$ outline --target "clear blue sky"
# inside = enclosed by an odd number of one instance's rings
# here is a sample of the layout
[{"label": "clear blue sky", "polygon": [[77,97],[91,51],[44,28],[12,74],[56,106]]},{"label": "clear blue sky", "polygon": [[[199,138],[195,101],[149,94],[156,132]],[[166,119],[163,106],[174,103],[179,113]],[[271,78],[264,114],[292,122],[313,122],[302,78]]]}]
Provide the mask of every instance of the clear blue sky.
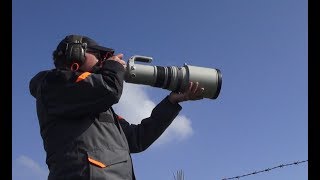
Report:
[{"label": "clear blue sky", "polygon": [[[181,66],[185,63],[191,65],[221,69],[223,80],[220,96],[215,100],[206,99],[199,101],[181,103],[183,109],[174,123],[158,141],[144,152],[133,155],[135,172],[138,179],[173,180],[173,173],[180,169],[184,171],[185,179],[217,180],[244,174],[290,162],[308,159],[308,144],[307,127],[308,123],[307,60],[307,0],[196,0],[172,1],[167,0],[113,1],[93,0],[89,1],[63,0],[47,1],[35,0],[31,1],[13,0],[12,35],[13,60],[12,65],[13,78],[12,117],[12,164],[14,180],[40,180],[45,178],[48,172],[35,107],[35,100],[29,93],[29,80],[39,71],[53,68],[52,53],[58,42],[68,34],[83,34],[95,39],[98,43],[115,49],[117,53],[124,53],[126,60],[133,55],[144,55],[153,57],[152,65],[171,66]],[[150,113],[153,106],[168,94],[167,90],[137,85],[126,84],[127,88],[116,110],[124,115],[128,121],[135,122]],[[308,165],[306,163],[242,178],[246,180],[275,180],[279,179],[304,180],[308,179]],[[138,106],[142,101],[145,106]]]}]

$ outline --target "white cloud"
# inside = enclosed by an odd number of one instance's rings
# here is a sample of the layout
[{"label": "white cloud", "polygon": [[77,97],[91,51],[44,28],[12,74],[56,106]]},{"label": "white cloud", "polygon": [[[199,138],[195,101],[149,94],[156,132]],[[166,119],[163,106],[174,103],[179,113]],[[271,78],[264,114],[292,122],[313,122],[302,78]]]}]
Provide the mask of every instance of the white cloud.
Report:
[{"label": "white cloud", "polygon": [[174,140],[179,140],[177,141],[183,140],[192,135],[193,134],[193,130],[191,126],[191,121],[184,116],[182,115],[176,118],[169,127],[161,136],[155,143],[155,144],[160,145],[168,142]]},{"label": "white cloud", "polygon": [[[126,83],[124,85],[124,90],[121,98],[119,103],[115,107],[116,112],[119,112],[119,115],[123,116],[129,123],[138,124],[143,119],[150,116],[152,110],[156,105],[147,95],[144,89],[144,86]],[[188,118],[183,115],[178,115],[169,127],[156,142],[156,144],[161,144],[166,143],[173,140],[182,140],[192,135],[193,131],[191,126],[191,122]]]},{"label": "white cloud", "polygon": [[48,171],[46,167],[42,167],[35,161],[29,157],[28,157],[24,155],[20,155],[17,159],[14,160],[12,166],[13,164],[12,171],[12,176],[13,180],[42,180],[47,179],[48,173]]}]

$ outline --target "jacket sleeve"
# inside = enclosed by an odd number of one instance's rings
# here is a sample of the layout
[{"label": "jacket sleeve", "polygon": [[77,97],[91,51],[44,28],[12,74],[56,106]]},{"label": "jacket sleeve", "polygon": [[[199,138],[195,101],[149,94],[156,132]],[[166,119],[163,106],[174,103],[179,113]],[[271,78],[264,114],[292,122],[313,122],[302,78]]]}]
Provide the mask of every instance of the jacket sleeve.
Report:
[{"label": "jacket sleeve", "polygon": [[70,117],[77,117],[86,114],[93,114],[105,111],[118,102],[122,94],[122,91],[125,71],[123,67],[120,63],[113,61],[106,61],[99,73],[81,72],[83,73],[68,71],[52,73],[46,79],[47,85],[44,85],[43,92],[43,96],[42,96],[47,107],[47,112],[49,115]]},{"label": "jacket sleeve", "polygon": [[122,118],[118,116],[119,122],[126,136],[129,145],[130,153],[137,153],[143,151],[149,147],[153,142],[161,136],[161,135],[172,122],[178,114],[182,108],[179,104],[173,104],[169,101],[168,96],[160,102],[152,111],[151,116],[142,120],[140,124],[136,125],[134,124],[130,124]]}]

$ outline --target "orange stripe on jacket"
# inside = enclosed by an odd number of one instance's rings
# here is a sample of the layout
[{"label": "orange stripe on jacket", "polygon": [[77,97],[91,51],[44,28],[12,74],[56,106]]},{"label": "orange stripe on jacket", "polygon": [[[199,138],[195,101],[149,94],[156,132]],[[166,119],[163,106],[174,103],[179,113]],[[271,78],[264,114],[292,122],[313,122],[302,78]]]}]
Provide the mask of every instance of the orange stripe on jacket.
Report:
[{"label": "orange stripe on jacket", "polygon": [[118,115],[117,116],[118,121],[119,120],[123,120],[124,118]]},{"label": "orange stripe on jacket", "polygon": [[88,77],[91,73],[89,72],[85,72],[83,73],[77,78],[76,82],[82,81],[83,80]]},{"label": "orange stripe on jacket", "polygon": [[100,162],[89,157],[88,156],[88,161],[93,164],[101,168],[105,168],[107,166],[101,162]]}]

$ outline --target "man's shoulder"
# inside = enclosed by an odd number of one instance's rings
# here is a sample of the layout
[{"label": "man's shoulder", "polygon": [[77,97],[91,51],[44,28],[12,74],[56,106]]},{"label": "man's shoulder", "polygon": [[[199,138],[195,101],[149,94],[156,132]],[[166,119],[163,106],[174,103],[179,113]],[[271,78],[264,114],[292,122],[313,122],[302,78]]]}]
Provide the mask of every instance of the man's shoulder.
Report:
[{"label": "man's shoulder", "polygon": [[40,71],[36,76],[35,74],[34,78],[39,78],[37,77],[44,78],[42,79],[49,83],[54,82],[63,82],[73,80],[76,78],[78,73],[69,70],[63,69],[50,69],[52,70],[48,70]]},{"label": "man's shoulder", "polygon": [[32,96],[37,97],[38,89],[38,88],[42,81],[45,77],[46,75],[49,71],[50,70],[46,70],[38,72],[35,76],[32,77],[29,83],[29,89]]}]

